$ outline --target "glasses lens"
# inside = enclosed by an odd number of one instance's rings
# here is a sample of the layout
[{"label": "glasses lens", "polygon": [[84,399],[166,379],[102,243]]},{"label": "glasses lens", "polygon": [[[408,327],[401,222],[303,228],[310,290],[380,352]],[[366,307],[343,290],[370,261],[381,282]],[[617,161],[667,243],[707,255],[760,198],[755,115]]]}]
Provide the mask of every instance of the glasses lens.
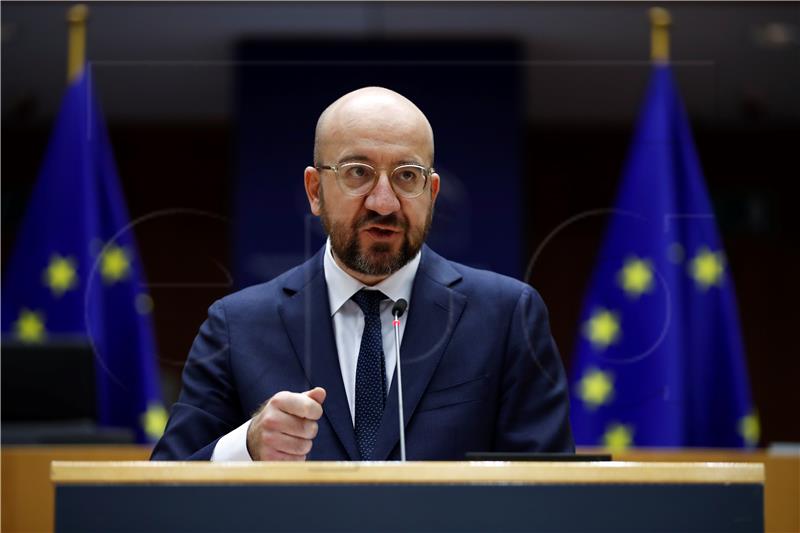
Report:
[{"label": "glasses lens", "polygon": [[375,171],[371,166],[360,163],[348,163],[339,166],[339,172],[338,172],[340,183],[347,192],[354,195],[366,194],[371,189],[375,176]]},{"label": "glasses lens", "polygon": [[415,196],[421,193],[425,185],[425,168],[414,165],[408,165],[396,168],[392,174],[391,179],[395,189],[398,193],[409,196]]}]

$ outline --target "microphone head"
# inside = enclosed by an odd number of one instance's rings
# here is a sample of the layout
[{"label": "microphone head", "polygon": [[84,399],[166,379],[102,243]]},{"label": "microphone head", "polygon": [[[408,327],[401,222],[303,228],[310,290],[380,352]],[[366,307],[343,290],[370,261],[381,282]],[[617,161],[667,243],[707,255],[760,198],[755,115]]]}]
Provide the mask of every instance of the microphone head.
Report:
[{"label": "microphone head", "polygon": [[392,309],[392,315],[399,319],[403,315],[407,308],[408,304],[406,300],[401,298],[395,303]]}]

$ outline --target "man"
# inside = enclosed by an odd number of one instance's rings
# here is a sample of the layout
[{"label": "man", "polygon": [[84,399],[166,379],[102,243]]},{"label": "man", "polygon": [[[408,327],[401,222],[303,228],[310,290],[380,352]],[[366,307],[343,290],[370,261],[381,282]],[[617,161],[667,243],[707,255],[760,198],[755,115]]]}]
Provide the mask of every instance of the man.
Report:
[{"label": "man", "polygon": [[401,322],[401,365],[407,457],[416,460],[462,459],[468,451],[571,452],[574,448],[568,417],[567,386],[542,299],[530,286],[506,277],[447,261],[424,245],[441,179],[433,168],[433,132],[424,114],[411,102],[393,91],[370,86],[347,94],[325,109],[317,124],[313,166],[305,168],[304,181],[311,211],[320,218],[329,238],[326,246],[307,262],[262,285],[251,287],[215,302],[194,343],[183,373],[183,390],[173,409],[164,435],[153,452],[152,459],[271,460],[385,460],[399,457],[399,431],[395,352],[391,308],[398,299],[407,299],[408,309]]}]

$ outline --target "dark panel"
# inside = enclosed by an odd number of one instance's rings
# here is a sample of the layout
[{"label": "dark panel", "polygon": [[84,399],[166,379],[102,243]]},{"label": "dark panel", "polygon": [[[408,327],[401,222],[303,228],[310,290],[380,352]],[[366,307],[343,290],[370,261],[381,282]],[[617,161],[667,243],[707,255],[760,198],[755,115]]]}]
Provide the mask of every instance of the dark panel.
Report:
[{"label": "dark panel", "polygon": [[416,531],[472,532],[476,531],[623,532],[744,532],[763,531],[763,488],[759,485],[522,485],[392,486],[388,485],[244,486],[213,485],[207,486],[81,486],[65,485],[56,489],[56,531],[63,533],[75,531],[88,532],[191,531],[195,532],[280,531],[288,532],[313,531]]},{"label": "dark panel", "polygon": [[526,203],[520,194],[523,121],[521,47],[510,40],[413,40],[252,41],[243,43],[238,49],[237,92],[237,179],[234,197],[234,264],[236,285],[243,286],[270,279],[304,260],[325,241],[318,221],[310,216],[302,179],[304,167],[313,163],[312,151],[316,121],[322,110],[340,96],[361,86],[380,85],[397,91],[414,101],[431,121],[436,137],[435,167],[443,179],[428,243],[445,257],[519,278],[521,274],[521,210]]}]

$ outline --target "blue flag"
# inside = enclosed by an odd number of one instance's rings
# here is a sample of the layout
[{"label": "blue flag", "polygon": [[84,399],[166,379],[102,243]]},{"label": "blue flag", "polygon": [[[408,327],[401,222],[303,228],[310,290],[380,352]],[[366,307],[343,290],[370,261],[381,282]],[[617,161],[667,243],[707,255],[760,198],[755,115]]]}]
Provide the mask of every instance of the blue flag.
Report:
[{"label": "blue flag", "polygon": [[150,316],[152,301],[143,282],[142,269],[124,202],[107,133],[86,71],[67,88],[44,160],[3,281],[2,304],[2,329],[4,337],[27,343],[43,343],[61,337],[79,335],[89,340],[95,352],[99,423],[104,426],[131,428],[139,441],[155,440],[161,435],[167,417],[160,398],[153,331]]},{"label": "blue flag", "polygon": [[667,65],[655,65],[638,122],[619,191],[583,310],[571,381],[572,421],[576,444],[605,447],[618,451],[630,446],[677,446],[736,447],[757,445],[759,438],[759,423],[751,401],[733,287],[684,108]]}]

